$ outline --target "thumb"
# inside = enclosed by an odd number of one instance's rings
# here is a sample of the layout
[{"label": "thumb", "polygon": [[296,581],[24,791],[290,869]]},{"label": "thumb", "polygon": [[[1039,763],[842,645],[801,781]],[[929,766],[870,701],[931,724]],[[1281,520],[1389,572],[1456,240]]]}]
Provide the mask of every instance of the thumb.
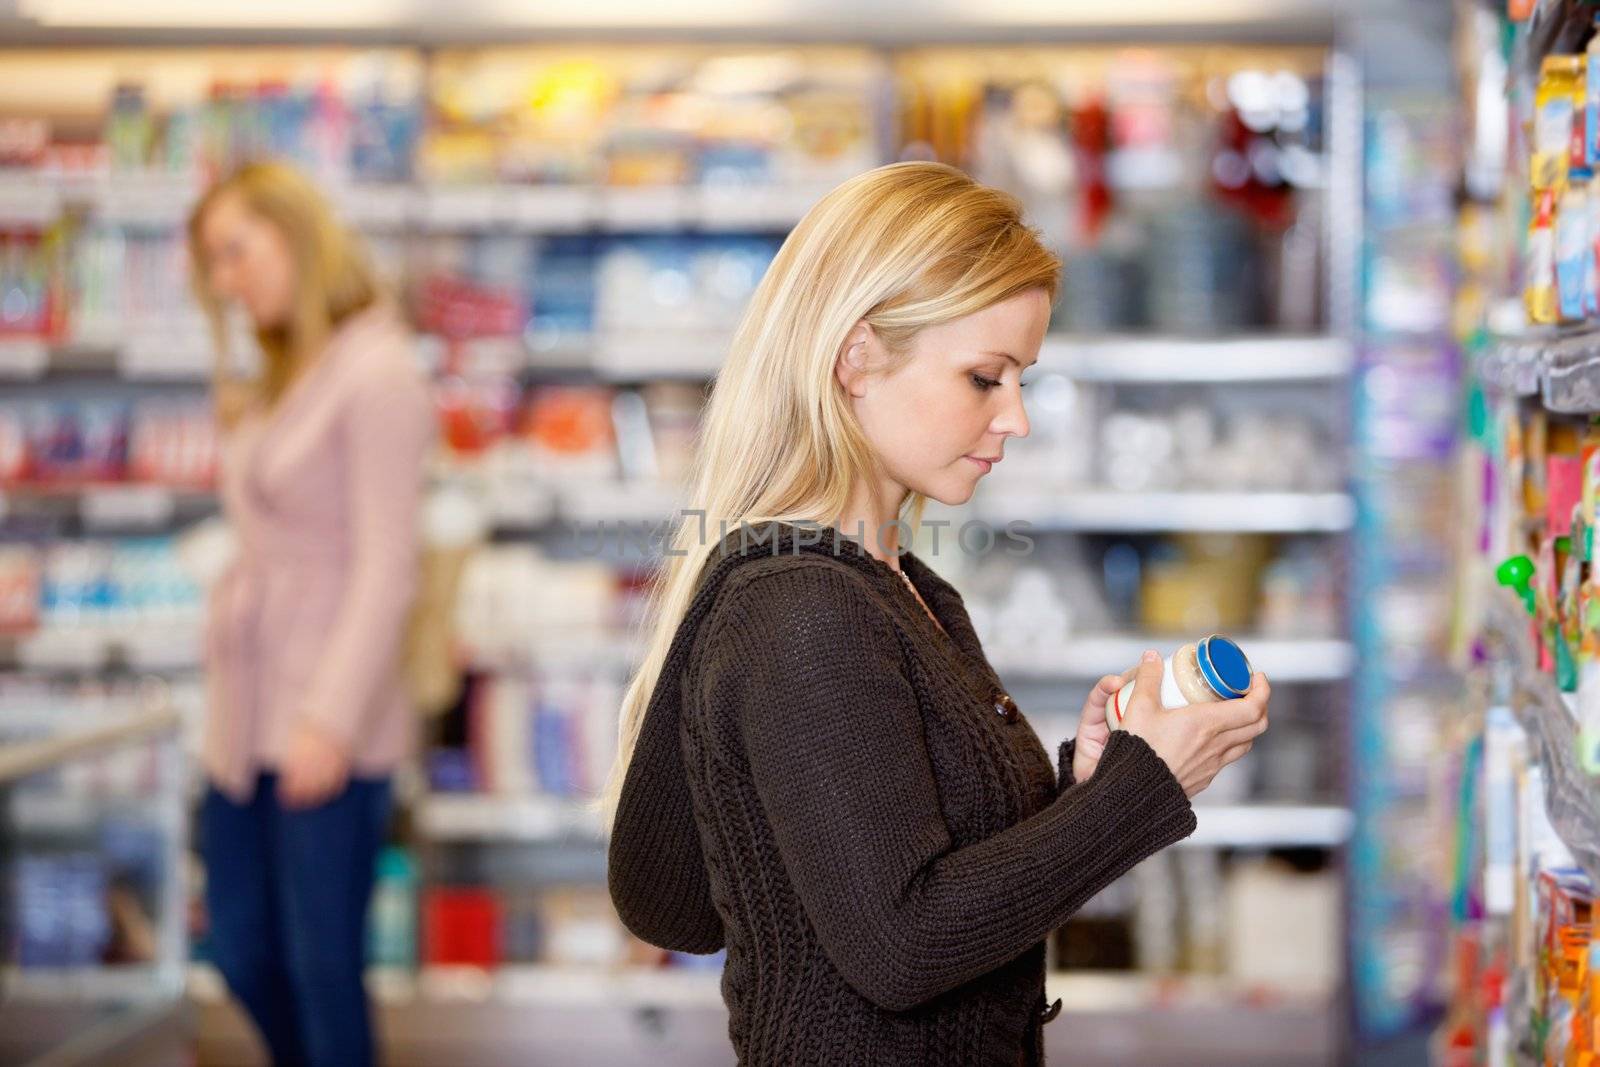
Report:
[{"label": "thumb", "polygon": [[1135,688],[1133,696],[1134,701],[1147,702],[1154,707],[1160,707],[1160,694],[1164,671],[1164,664],[1160,654],[1153,650],[1147,650],[1143,655],[1135,675]]}]

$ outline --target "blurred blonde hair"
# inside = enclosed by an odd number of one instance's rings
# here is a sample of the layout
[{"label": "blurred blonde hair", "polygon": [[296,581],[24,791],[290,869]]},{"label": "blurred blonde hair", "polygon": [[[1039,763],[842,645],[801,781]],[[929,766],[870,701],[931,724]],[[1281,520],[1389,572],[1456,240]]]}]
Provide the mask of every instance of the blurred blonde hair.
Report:
[{"label": "blurred blonde hair", "polygon": [[[652,586],[647,607],[645,655],[623,696],[616,758],[596,806],[610,828],[645,713],[676,631],[692,600],[702,566],[717,542],[721,525],[776,520],[837,524],[858,479],[870,477],[874,458],[835,375],[836,359],[850,329],[865,319],[892,356],[885,374],[905,363],[918,330],[972,314],[1026,290],[1040,287],[1054,303],[1061,265],[1022,219],[1022,206],[1011,194],[979,184],[957,168],[933,162],[902,162],[871,169],[841,184],[817,202],[791,232],[751,297],[718,375],[698,434],[687,506],[705,514],[678,525],[664,571]],[[900,511],[915,531],[927,498],[912,492]]]},{"label": "blurred blonde hair", "polygon": [[291,379],[294,356],[318,349],[341,322],[377,301],[381,290],[361,241],[337,220],[330,204],[310,179],[290,165],[273,159],[246,163],[212,185],[193,208],[187,224],[192,286],[209,319],[219,350],[225,350],[228,340],[223,303],[211,289],[201,235],[206,213],[222,198],[237,193],[250,211],[272,224],[284,235],[294,263],[295,297],[289,320],[283,325],[255,330],[264,358],[259,394],[268,407],[276,403]]}]

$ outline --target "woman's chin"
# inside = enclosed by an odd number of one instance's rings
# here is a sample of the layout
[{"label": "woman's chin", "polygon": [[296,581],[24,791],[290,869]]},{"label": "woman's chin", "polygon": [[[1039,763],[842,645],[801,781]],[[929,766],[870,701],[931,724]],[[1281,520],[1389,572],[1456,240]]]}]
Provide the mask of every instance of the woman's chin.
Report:
[{"label": "woman's chin", "polygon": [[962,482],[953,480],[949,483],[932,486],[919,491],[929,499],[950,507],[961,506],[972,499],[978,480],[974,480]]}]

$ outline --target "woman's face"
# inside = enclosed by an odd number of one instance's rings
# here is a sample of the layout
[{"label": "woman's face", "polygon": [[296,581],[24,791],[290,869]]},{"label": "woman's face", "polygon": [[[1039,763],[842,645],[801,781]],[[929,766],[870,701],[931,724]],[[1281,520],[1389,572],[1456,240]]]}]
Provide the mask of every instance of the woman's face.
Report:
[{"label": "woman's face", "polygon": [[295,284],[293,258],[286,238],[277,226],[251,211],[241,196],[232,192],[221,195],[206,211],[201,221],[200,234],[208,285],[221,298],[241,304],[258,328],[273,328],[283,325],[291,314]]},{"label": "woman's face", "polygon": [[886,355],[871,327],[860,323],[848,336],[837,373],[851,396],[854,411],[878,459],[888,500],[899,501],[908,490],[952,506],[967,502],[980,479],[1002,455],[1007,437],[1024,437],[1030,431],[1022,400],[1020,375],[1037,360],[1049,320],[1050,304],[1045,290],[1035,287],[960,319],[920,330],[913,341],[911,357],[892,374],[862,373],[885,363]]}]

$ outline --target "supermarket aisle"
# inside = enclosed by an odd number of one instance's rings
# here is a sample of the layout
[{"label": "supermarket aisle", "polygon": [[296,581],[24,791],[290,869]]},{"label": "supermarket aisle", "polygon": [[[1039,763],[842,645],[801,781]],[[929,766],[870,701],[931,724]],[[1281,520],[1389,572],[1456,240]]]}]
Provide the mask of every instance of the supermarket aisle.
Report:
[{"label": "supermarket aisle", "polygon": [[[716,958],[663,952],[628,935],[606,897],[599,825],[583,806],[608,769],[643,602],[733,326],[789,230],[819,196],[849,176],[894,159],[944,159],[1014,193],[1067,267],[1065,285],[1026,395],[1031,428],[924,557],[960,590],[997,674],[1052,752],[1096,678],[1214,631],[1233,635],[1274,682],[1273,731],[1208,792],[1194,837],[1112,885],[1049,939],[1049,967],[1069,1006],[1045,1031],[1053,1063],[1334,1064],[1352,1041],[1426,1026],[1451,979],[1436,950],[1448,908],[1432,775],[1452,705],[1433,687],[1450,616],[1439,566],[1392,573],[1447,539],[1458,376],[1443,313],[1450,300],[1451,101],[1391,107],[1325,4],[1291,4],[1291,18],[1245,28],[1171,5],[1182,26],[1021,29],[971,22],[818,38],[801,11],[714,33],[589,30],[547,38],[528,26],[355,26],[334,41],[295,25],[278,26],[272,47],[235,28],[192,24],[125,38],[112,26],[0,37],[0,748],[161,709],[173,735],[0,788],[4,922],[19,927],[0,990],[44,1045],[62,1036],[60,1004],[175,1008],[192,989],[203,1064],[258,1064],[249,1034],[209,970],[204,866],[192,851],[193,725],[201,719],[203,606],[232,534],[217,518],[217,438],[205,389],[214,349],[188,289],[182,220],[205,184],[246,157],[283,155],[316,177],[402,301],[432,392],[442,443],[430,462],[430,536],[450,545],[428,577],[448,645],[380,859],[367,955],[391,1063],[726,1063]],[[1023,559],[953,538],[962,521],[1030,523],[1034,547]]]}]

